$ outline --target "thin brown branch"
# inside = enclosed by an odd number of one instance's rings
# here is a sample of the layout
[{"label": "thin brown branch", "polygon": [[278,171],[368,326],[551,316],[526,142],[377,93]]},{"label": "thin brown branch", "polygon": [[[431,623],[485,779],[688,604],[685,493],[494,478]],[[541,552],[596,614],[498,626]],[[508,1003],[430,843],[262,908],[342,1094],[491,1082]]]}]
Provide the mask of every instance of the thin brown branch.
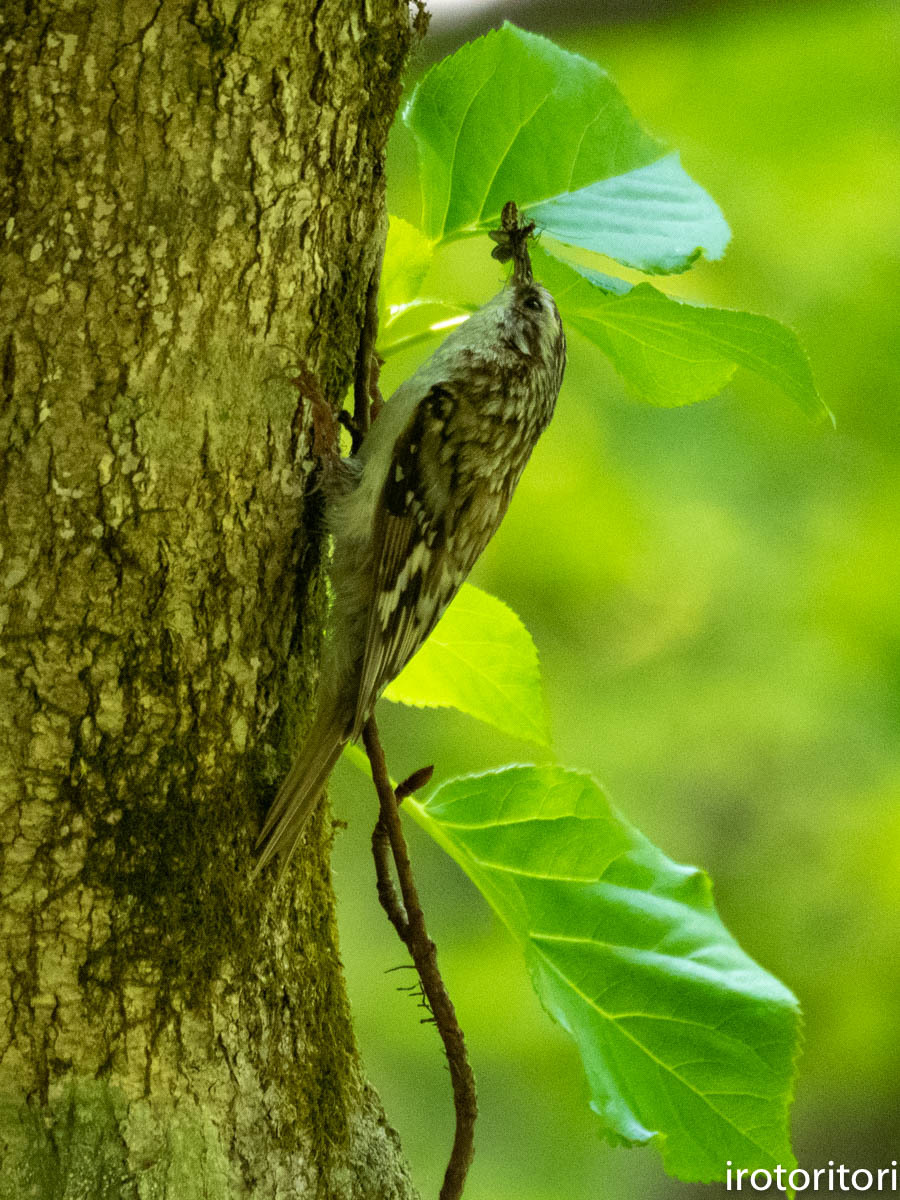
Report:
[{"label": "thin brown branch", "polygon": [[[467,1056],[464,1037],[438,967],[435,947],[428,935],[402,828],[397,797],[392,787],[374,717],[370,718],[363,729],[363,741],[370,763],[380,806],[380,816],[373,839],[373,853],[377,838],[386,837],[392,853],[405,913],[405,935],[382,896],[382,871],[386,866],[386,855],[383,848],[376,852],[376,868],[379,872],[379,897],[411,955],[420,979],[424,997],[434,1022],[442,1038],[450,1070],[456,1119],[453,1147],[438,1200],[459,1200],[474,1153],[474,1129],[477,1113],[475,1081]],[[423,773],[418,772],[407,781],[407,787]],[[391,884],[394,903],[398,899]]]},{"label": "thin brown branch", "polygon": [[[393,790],[374,717],[363,728],[363,742],[370,762],[381,811],[371,838],[379,901],[412,957],[421,989],[421,1004],[429,1015],[422,1020],[437,1025],[445,1050],[451,1077],[456,1121],[453,1146],[438,1200],[460,1200],[474,1152],[474,1128],[477,1116],[477,1102],[474,1076],[468,1060],[463,1033],[438,968],[435,945],[428,936],[400,820],[399,802],[429,782],[434,767],[421,768]],[[357,452],[382,404],[378,383],[381,362],[375,349],[378,325],[378,293],[383,255],[382,249],[367,290],[364,322],[356,359],[353,416],[342,412],[341,420],[351,434],[353,452]],[[399,897],[391,876],[390,861],[392,856],[400,890]]]},{"label": "thin brown branch", "polygon": [[409,937],[409,927],[403,907],[394,885],[391,875],[391,849],[388,829],[381,814],[372,832],[372,851],[375,864],[378,899],[401,940],[406,944]]},{"label": "thin brown branch", "polygon": [[[398,896],[391,875],[391,850],[389,832],[383,819],[380,815],[372,834],[372,850],[376,871],[377,895],[382,906],[402,941],[407,942],[409,935],[409,927],[401,900]],[[397,786],[394,793],[397,804],[429,782],[435,767],[428,766],[418,770]]]},{"label": "thin brown branch", "polygon": [[352,422],[344,422],[351,433],[354,454],[359,448],[380,405],[380,397],[377,386],[378,359],[375,349],[378,326],[378,295],[383,256],[383,248],[374,267],[367,289],[363,323],[354,372],[354,408]]}]

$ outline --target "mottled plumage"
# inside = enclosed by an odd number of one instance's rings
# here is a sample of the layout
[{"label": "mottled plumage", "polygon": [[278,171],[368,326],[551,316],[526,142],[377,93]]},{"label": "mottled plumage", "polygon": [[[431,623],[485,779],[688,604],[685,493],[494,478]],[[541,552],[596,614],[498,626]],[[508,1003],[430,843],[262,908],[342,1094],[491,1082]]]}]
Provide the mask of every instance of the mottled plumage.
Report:
[{"label": "mottled plumage", "polygon": [[536,441],[552,417],[565,366],[565,340],[558,312],[549,292],[536,282],[514,278],[507,287],[454,331],[381,410],[357,455],[342,464],[341,483],[328,503],[328,522],[335,542],[331,572],[335,601],[318,714],[302,751],[276,797],[260,835],[258,868],[277,855],[286,863],[344,745],[360,733],[379,696],[425,640],[500,523]]}]

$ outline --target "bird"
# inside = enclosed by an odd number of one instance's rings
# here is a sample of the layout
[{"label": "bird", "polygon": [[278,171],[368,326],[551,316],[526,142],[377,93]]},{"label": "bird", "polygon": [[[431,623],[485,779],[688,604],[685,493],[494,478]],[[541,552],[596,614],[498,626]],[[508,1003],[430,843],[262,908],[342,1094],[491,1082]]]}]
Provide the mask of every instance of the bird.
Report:
[{"label": "bird", "polygon": [[511,248],[494,250],[500,261],[516,256],[515,270],[504,288],[451,333],[379,410],[357,453],[341,461],[326,500],[326,523],[334,541],[330,575],[334,598],[322,669],[317,714],[301,749],[267,813],[257,844],[256,873],[278,858],[282,875],[344,745],[358,738],[381,693],[423,644],[500,524],[531,453],[553,415],[566,364],[566,339],[558,309],[550,292],[533,278],[523,238]]}]

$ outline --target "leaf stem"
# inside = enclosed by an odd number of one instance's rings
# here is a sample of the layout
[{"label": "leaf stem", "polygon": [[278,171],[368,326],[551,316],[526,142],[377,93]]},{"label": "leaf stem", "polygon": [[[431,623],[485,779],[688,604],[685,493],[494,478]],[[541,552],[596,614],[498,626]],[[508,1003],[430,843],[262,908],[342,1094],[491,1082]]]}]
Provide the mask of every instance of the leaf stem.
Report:
[{"label": "leaf stem", "polygon": [[[387,359],[392,355],[423,342],[437,337],[452,326],[448,323],[441,323],[443,327],[439,328],[430,327],[425,330],[415,334],[411,334],[394,342],[380,348],[380,352],[383,358]],[[469,318],[469,313],[461,314],[457,324],[461,324]]]}]

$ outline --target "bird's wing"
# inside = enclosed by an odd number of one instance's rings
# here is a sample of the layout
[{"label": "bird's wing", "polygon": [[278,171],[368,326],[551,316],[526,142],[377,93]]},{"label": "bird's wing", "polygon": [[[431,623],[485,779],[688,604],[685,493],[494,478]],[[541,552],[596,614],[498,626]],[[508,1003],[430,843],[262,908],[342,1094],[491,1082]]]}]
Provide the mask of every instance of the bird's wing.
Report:
[{"label": "bird's wing", "polygon": [[448,495],[444,504],[436,478],[446,477],[448,493],[454,488],[454,468],[451,461],[441,462],[441,431],[447,420],[438,414],[439,408],[453,402],[449,384],[435,385],[420,402],[397,441],[378,508],[373,535],[373,568],[365,644],[352,737],[358,735],[383,687],[398,674],[428,636],[465,577],[487,537],[472,556],[460,552],[454,536],[462,514],[459,495]]}]

